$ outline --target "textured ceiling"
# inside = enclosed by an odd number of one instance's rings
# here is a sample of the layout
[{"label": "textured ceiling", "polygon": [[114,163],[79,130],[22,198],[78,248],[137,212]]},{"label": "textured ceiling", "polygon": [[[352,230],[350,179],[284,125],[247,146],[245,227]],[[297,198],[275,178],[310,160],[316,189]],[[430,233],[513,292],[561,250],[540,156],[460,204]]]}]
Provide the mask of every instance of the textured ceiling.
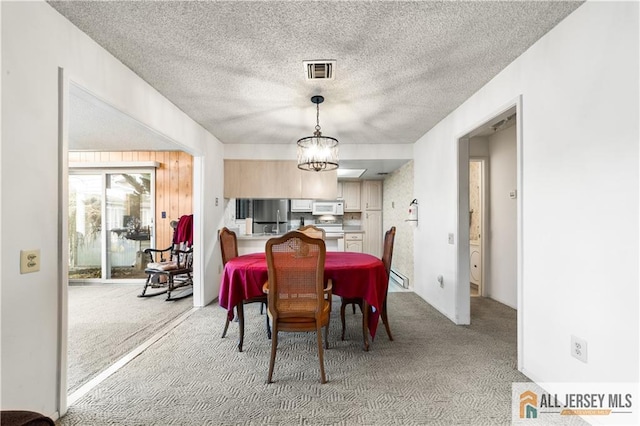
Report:
[{"label": "textured ceiling", "polygon": [[[292,1],[121,2],[49,2],[52,6],[224,143],[291,143],[311,133],[315,124],[315,107],[310,101],[311,95],[322,94],[326,101],[320,105],[320,122],[324,134],[338,138],[342,144],[381,143],[413,143],[582,3],[565,1],[470,2]],[[306,81],[302,61],[315,59],[337,60],[335,81]]]}]

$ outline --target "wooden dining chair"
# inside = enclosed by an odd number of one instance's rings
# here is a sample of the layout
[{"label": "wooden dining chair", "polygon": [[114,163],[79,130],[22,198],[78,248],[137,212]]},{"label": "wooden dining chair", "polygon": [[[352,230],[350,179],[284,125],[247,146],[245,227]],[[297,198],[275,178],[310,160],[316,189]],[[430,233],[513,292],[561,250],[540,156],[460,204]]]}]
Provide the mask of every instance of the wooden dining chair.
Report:
[{"label": "wooden dining chair", "polygon": [[[238,256],[237,241],[237,237],[235,233],[224,226],[219,232],[219,238],[223,264],[224,266],[230,260]],[[244,304],[253,303],[262,303],[260,311],[261,315],[263,312],[263,308],[267,303],[267,296],[265,295],[260,296],[248,299],[244,299],[237,307],[237,314],[239,325],[239,330],[238,351],[242,352],[244,336]],[[229,326],[230,321],[227,315],[221,339],[225,337]],[[271,338],[271,330],[268,316],[266,316],[266,326],[268,338]]]},{"label": "wooden dining chair", "polygon": [[313,238],[319,238],[323,240],[325,240],[326,234],[324,229],[316,227],[317,226],[311,225],[307,225],[300,228],[297,231],[305,234]]},{"label": "wooden dining chair", "polygon": [[[392,226],[385,234],[383,245],[383,250],[382,261],[386,270],[387,280],[387,289],[380,314],[389,340],[394,341],[389,326],[387,311],[388,287],[388,281],[390,274],[393,253],[393,249],[396,230],[395,226]],[[340,312],[342,328],[341,340],[344,340],[345,332],[345,310],[348,305],[352,305],[355,313],[355,305],[359,306],[361,313],[363,310],[363,302],[362,298],[342,298]]]},{"label": "wooden dining chair", "polygon": [[271,384],[275,361],[279,332],[316,332],[321,383],[326,383],[321,328],[325,327],[325,348],[328,348],[328,333],[331,308],[332,284],[330,279],[325,288],[324,281],[324,269],[326,250],[325,241],[296,231],[292,231],[278,238],[269,239],[266,244],[266,255],[268,267],[268,281],[263,287],[268,296],[268,314],[271,318],[273,330],[271,344],[271,354],[267,382]]}]

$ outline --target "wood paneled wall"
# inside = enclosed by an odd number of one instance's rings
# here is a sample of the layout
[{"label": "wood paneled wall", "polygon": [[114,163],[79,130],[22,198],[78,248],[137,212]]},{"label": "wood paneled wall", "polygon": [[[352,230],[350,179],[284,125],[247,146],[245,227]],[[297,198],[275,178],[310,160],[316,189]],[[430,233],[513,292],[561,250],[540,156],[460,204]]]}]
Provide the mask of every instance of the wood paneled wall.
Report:
[{"label": "wood paneled wall", "polygon": [[[156,211],[156,248],[165,248],[171,245],[172,231],[170,224],[171,220],[177,219],[184,214],[193,214],[193,157],[186,153],[178,151],[110,152],[69,152],[69,162],[80,162],[113,163],[116,168],[118,163],[127,162],[154,161],[161,164],[156,170],[156,197],[155,201]],[[162,219],[162,212],[166,212],[166,218]]]}]

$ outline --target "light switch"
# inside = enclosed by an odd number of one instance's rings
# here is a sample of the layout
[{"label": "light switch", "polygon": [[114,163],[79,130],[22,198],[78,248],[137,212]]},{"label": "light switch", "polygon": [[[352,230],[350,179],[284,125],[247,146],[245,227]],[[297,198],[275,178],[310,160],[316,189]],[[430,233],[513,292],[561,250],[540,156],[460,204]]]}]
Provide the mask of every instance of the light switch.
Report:
[{"label": "light switch", "polygon": [[35,250],[20,250],[20,273],[22,274],[36,272],[40,270],[40,250],[39,249]]}]

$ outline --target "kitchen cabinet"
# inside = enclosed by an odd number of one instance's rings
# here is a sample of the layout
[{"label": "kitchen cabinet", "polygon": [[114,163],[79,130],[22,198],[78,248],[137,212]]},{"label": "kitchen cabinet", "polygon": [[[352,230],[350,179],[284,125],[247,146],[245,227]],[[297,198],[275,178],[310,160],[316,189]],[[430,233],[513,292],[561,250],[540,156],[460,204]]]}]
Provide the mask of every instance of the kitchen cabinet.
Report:
[{"label": "kitchen cabinet", "polygon": [[350,252],[363,252],[363,233],[351,233],[345,232],[344,238],[345,242],[345,251]]},{"label": "kitchen cabinet", "polygon": [[363,215],[362,227],[364,232],[363,245],[363,252],[370,254],[379,258],[382,256],[382,210],[373,210],[364,212]]},{"label": "kitchen cabinet", "polygon": [[361,211],[361,183],[358,181],[343,181],[342,184],[342,192],[344,204],[344,211],[347,212]]},{"label": "kitchen cabinet", "polygon": [[383,195],[382,193],[383,181],[362,181],[362,206],[363,211],[362,218],[362,226],[365,233],[363,241],[363,252],[379,257],[382,255],[382,199]]},{"label": "kitchen cabinet", "polygon": [[277,160],[224,160],[224,198],[260,198],[319,199],[335,199],[337,191],[337,171],[319,172],[310,172],[297,169],[297,161]]},{"label": "kitchen cabinet", "polygon": [[370,181],[362,181],[362,209],[366,211],[371,210],[382,210],[382,193],[383,181],[376,180],[376,181],[368,180]]},{"label": "kitchen cabinet", "polygon": [[302,199],[292,199],[291,202],[291,211],[294,212],[311,212],[312,210],[312,200]]}]

